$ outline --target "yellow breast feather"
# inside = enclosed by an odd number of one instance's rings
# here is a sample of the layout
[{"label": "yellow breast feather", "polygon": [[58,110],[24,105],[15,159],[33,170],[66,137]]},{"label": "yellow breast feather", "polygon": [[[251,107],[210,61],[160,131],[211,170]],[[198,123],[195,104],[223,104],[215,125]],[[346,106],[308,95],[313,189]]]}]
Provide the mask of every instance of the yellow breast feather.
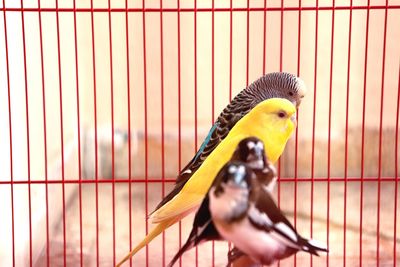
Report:
[{"label": "yellow breast feather", "polygon": [[224,164],[229,161],[238,143],[244,138],[251,136],[255,136],[263,141],[268,159],[272,162],[276,162],[285,148],[286,143],[295,128],[295,114],[296,110],[293,104],[286,99],[276,98],[271,98],[260,103],[255,107],[246,115],[233,127],[228,135],[208,157],[176,196],[152,214],[151,218],[154,223],[159,223],[152,230],[117,266],[119,266],[145,246],[158,235],[166,229],[177,222],[196,209],[204,197],[217,174]]},{"label": "yellow breast feather", "polygon": [[214,178],[223,165],[230,159],[238,143],[243,139],[250,136],[256,136],[264,142],[267,155],[269,159],[273,162],[277,160],[283,151],[287,141],[295,128],[293,121],[291,119],[295,112],[295,108],[290,102],[285,99],[269,99],[262,102],[253,109],[250,113],[243,117],[220,144],[206,159],[201,166],[193,175],[178,194],[167,203],[152,214],[151,218],[153,223],[158,223],[176,216],[198,207],[209,188]]}]

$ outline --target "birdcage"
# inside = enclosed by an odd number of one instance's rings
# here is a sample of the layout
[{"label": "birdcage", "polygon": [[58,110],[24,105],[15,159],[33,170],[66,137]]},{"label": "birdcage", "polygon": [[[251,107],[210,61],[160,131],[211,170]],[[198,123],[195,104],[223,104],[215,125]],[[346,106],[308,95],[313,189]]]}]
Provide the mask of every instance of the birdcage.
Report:
[{"label": "birdcage", "polygon": [[[276,264],[284,266],[397,266],[399,260],[398,211],[400,60],[400,1],[321,1],[249,1],[207,0],[95,1],[3,0],[1,4],[0,73],[0,266],[113,266],[152,228],[146,217],[171,188],[178,173],[196,152],[218,114],[240,90],[263,74],[276,71],[292,72],[305,81],[308,91],[297,113],[298,126],[278,164],[279,181],[274,194],[280,207],[303,236],[315,238],[327,244],[330,252],[317,258],[301,252]],[[136,266],[161,266],[167,263],[187,238],[193,217],[189,216],[170,228],[126,264]],[[225,266],[228,243],[209,242],[187,252],[177,264],[181,266]]]}]

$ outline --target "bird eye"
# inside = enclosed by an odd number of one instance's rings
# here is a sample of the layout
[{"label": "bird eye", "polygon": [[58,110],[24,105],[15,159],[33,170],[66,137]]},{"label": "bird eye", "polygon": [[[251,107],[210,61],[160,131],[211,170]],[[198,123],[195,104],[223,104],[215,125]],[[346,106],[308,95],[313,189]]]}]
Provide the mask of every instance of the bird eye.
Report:
[{"label": "bird eye", "polygon": [[279,117],[282,118],[286,117],[286,113],[282,111],[281,110],[278,114]]},{"label": "bird eye", "polygon": [[231,174],[235,173],[237,171],[237,167],[233,165],[229,167],[228,172]]},{"label": "bird eye", "polygon": [[291,96],[295,95],[294,94],[294,93],[290,91],[289,94]]},{"label": "bird eye", "polygon": [[247,146],[250,150],[254,148],[255,147],[255,143],[250,141],[250,142],[247,143]]},{"label": "bird eye", "polygon": [[258,142],[256,146],[260,149],[263,149],[263,143],[262,142]]}]

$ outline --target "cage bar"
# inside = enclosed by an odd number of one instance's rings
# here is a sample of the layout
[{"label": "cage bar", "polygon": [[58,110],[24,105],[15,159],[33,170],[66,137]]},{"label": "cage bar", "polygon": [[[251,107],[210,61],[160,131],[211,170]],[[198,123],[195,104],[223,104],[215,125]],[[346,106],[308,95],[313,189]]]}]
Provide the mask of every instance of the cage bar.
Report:
[{"label": "cage bar", "polygon": [[[30,144],[29,123],[28,92],[28,88],[26,60],[26,53],[25,30],[25,25],[24,14],[25,13],[21,12],[22,30],[23,55],[24,61],[23,67],[24,69],[24,74],[25,96],[25,101],[26,123],[26,133],[27,141],[26,139],[27,151],[27,178],[29,182],[31,178],[30,163]],[[29,216],[29,266],[32,266],[32,231],[31,198],[31,187],[28,183],[28,199],[29,205],[28,203],[29,208],[28,212]],[[21,0],[20,4],[23,9],[23,1]]]},{"label": "cage bar", "polygon": [[[7,32],[6,14],[7,13],[3,12],[4,34],[5,43],[5,47],[6,53],[5,52],[6,62],[7,83],[8,103],[8,116],[9,138],[9,142],[10,164],[10,181],[13,182],[14,178],[13,171],[13,153],[12,130],[12,123],[11,104],[10,81],[9,60]],[[11,213],[12,235],[12,241],[11,239],[12,247],[12,263],[15,267],[15,238],[14,207],[14,188],[12,182],[10,185],[11,197]],[[3,8],[5,5],[5,0],[3,0]]]},{"label": "cage bar", "polygon": [[[145,11],[142,15],[142,21],[143,29],[142,27],[143,37],[143,65],[144,69],[143,73],[144,77],[143,76],[144,82],[144,126],[145,142],[145,196],[146,200],[145,205],[145,214],[149,214],[148,207],[148,200],[147,202],[148,196],[148,125],[147,110],[148,112],[147,105],[147,78],[146,71],[147,73],[146,64],[146,22]],[[149,264],[149,249],[146,245],[146,266],[150,265]],[[148,223],[146,220],[146,236],[148,233]],[[144,10],[145,6],[145,1],[143,0],[142,5],[143,11]]]},{"label": "cage bar", "polygon": [[398,88],[397,99],[397,103],[396,124],[396,133],[395,135],[397,139],[396,138],[395,145],[395,176],[396,178],[395,183],[395,187],[394,208],[394,228],[393,233],[394,231],[393,244],[393,262],[394,266],[396,266],[397,260],[397,227],[397,216],[398,194],[398,163],[397,165],[398,159],[398,145],[399,127],[398,129],[399,124],[400,104],[400,63],[399,66]]},{"label": "cage bar", "polygon": [[[385,9],[384,33],[383,42],[382,68],[381,86],[380,107],[380,111],[379,134],[379,151],[378,176],[378,180],[377,199],[378,197],[377,206],[377,239],[376,256],[377,266],[381,265],[380,264],[380,222],[381,190],[381,185],[382,151],[382,131],[383,115],[384,93],[385,69],[386,47],[387,25],[387,9]],[[386,0],[386,7],[388,4],[388,0]]]},{"label": "cage bar", "polygon": [[[352,18],[353,13],[351,8],[349,14],[349,33],[348,37],[349,41],[348,40],[347,66],[347,70],[346,93],[346,111],[345,134],[345,146],[344,169],[344,196],[343,223],[344,227],[343,236],[343,266],[346,267],[346,243],[347,221],[347,189],[348,167],[348,142],[349,120],[349,103],[350,81],[351,51],[352,29]],[[354,2],[351,0],[350,5],[352,7]]]},{"label": "cage bar", "polygon": [[[0,224],[0,235],[9,230],[10,237],[0,241],[0,249],[7,245],[6,255],[0,250],[0,265],[20,266],[65,265],[95,266],[113,265],[153,227],[146,220],[154,206],[174,184],[176,175],[194,154],[221,110],[240,90],[251,83],[253,78],[272,71],[292,71],[307,82],[309,92],[296,115],[299,124],[278,165],[277,202],[300,233],[326,242],[331,253],[318,258],[302,253],[278,262],[274,266],[394,265],[398,263],[398,202],[400,83],[399,52],[397,47],[400,4],[386,0],[359,2],[322,1],[293,3],[289,1],[161,1],[79,2],[20,1],[16,3],[3,0],[0,9],[3,14],[1,37],[5,39],[0,56],[1,82],[4,89],[4,100],[0,99],[5,111],[0,117],[0,126],[5,126],[0,143],[0,161],[8,165],[0,168],[0,189],[6,188],[7,198],[0,198],[6,206],[0,213],[6,220]],[[184,219],[156,241],[129,261],[129,265],[166,266],[190,228],[192,219]],[[179,266],[221,266],[226,260],[225,253],[233,246],[214,242],[196,249],[179,259]],[[64,40],[65,32],[72,33],[70,40]],[[69,52],[63,45],[68,41],[72,48]],[[123,46],[122,62],[118,51]],[[37,60],[32,60],[33,53],[37,53]],[[60,202],[59,209],[52,202]],[[33,109],[40,106],[39,114]]]},{"label": "cage bar", "polygon": [[[334,41],[335,19],[335,9],[332,10],[331,31],[330,57],[330,63],[329,86],[329,104],[328,131],[328,145],[327,154],[328,152],[327,159],[327,180],[328,178],[327,185],[327,234],[326,232],[327,238],[327,247],[329,251],[330,237],[330,231],[329,233],[330,227],[330,180],[331,172],[330,174],[331,162],[331,132],[332,110],[332,91],[333,71],[334,51],[333,53],[334,47]],[[327,254],[326,259],[326,266],[329,266],[329,254]],[[333,8],[335,5],[335,0],[333,0]]]},{"label": "cage bar", "polygon": [[115,8],[47,8],[27,8],[5,7],[4,6],[0,8],[1,11],[14,12],[57,12],[55,11],[62,12],[109,12],[107,11],[116,12],[137,12],[141,13],[146,12],[174,12],[226,12],[231,11],[235,12],[254,11],[305,11],[338,10],[375,10],[396,9],[400,8],[400,5],[363,5],[351,6],[344,5],[342,6],[314,6],[292,7],[265,7],[267,8],[259,7],[248,7],[218,8],[178,8]]},{"label": "cage bar", "polygon": [[[370,8],[367,9],[366,28],[366,33],[365,56],[364,72],[363,91],[363,97],[362,128],[362,136],[361,159],[361,168],[360,199],[360,227],[359,225],[360,231],[359,242],[360,246],[359,251],[359,265],[362,266],[362,252],[363,247],[362,243],[363,229],[363,200],[364,194],[363,196],[364,190],[364,167],[365,131],[365,123],[366,101],[366,83],[367,75],[368,53],[368,48],[369,28]],[[368,8],[370,5],[370,0],[368,0]]]}]

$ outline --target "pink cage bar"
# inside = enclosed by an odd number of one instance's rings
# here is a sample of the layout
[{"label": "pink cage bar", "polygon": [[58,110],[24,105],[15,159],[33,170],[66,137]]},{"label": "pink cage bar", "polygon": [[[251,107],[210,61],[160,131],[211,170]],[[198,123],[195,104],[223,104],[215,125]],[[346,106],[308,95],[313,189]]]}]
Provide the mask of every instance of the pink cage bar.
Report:
[{"label": "pink cage bar", "polygon": [[[277,266],[397,266],[399,259],[398,214],[400,74],[400,1],[334,1],[245,1],[220,0],[196,1],[109,1],[6,1],[1,2],[2,21],[0,68],[1,77],[0,114],[0,199],[3,204],[0,210],[0,266],[113,266],[152,228],[146,217],[173,184],[175,176],[197,150],[209,128],[222,109],[240,90],[263,74],[274,71],[289,71],[304,79],[308,87],[308,94],[297,115],[298,127],[278,165],[279,181],[276,191],[277,201],[303,236],[316,238],[327,243],[331,253],[318,258],[302,253],[280,262]],[[186,239],[191,223],[190,218],[173,227],[126,264],[132,266],[165,266]],[[229,244],[211,243],[192,250],[179,261],[179,266],[223,266]]]}]

